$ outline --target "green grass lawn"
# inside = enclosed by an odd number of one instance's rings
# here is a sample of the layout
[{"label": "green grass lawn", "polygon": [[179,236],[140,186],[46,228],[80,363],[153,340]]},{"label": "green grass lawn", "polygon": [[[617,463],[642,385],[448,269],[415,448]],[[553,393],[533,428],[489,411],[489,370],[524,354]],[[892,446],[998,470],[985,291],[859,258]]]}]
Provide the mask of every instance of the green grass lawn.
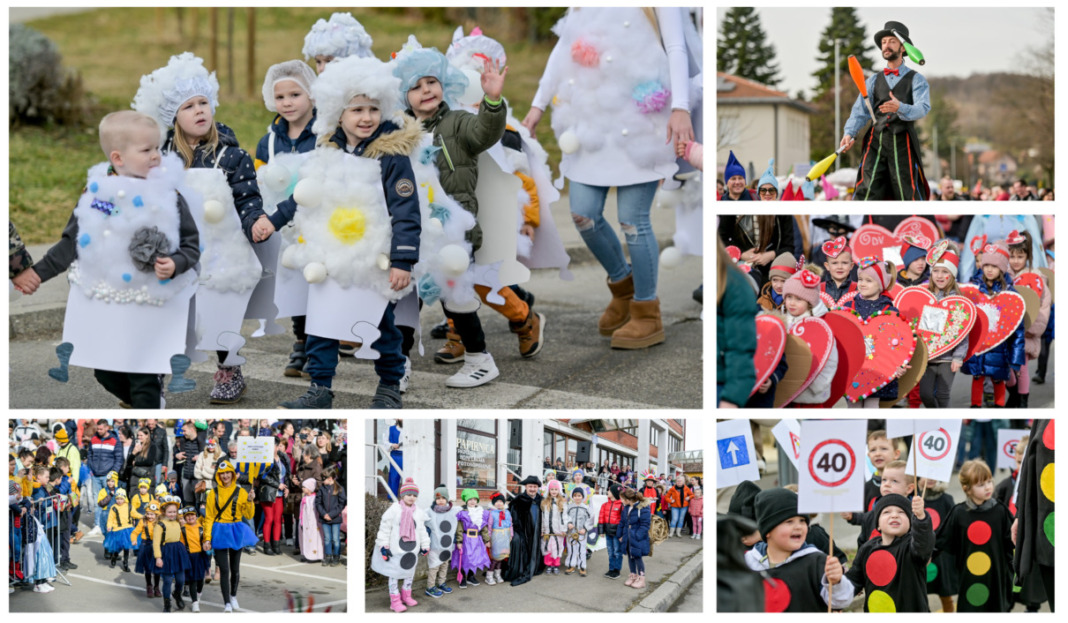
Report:
[{"label": "green grass lawn", "polygon": [[[142,76],[165,64],[171,55],[191,50],[210,64],[210,9],[105,9],[38,20],[26,24],[52,39],[59,46],[64,66],[79,71],[92,97],[95,121],[110,111],[129,108]],[[88,129],[15,127],[10,134],[9,189],[9,214],[27,243],[45,243],[57,240],[84,184],[87,168],[102,160],[94,123]],[[233,128],[242,147],[252,153],[274,115],[263,106],[261,88],[264,73],[271,64],[302,57],[303,38],[317,18],[328,18],[333,9],[303,8],[256,8],[255,65],[252,94],[247,94],[247,9],[234,9],[233,76],[227,70],[227,9],[217,9],[219,38],[217,71],[221,87],[216,119]],[[425,47],[447,48],[456,24],[449,26],[425,21],[406,9],[351,9],[352,14],[364,25],[374,40],[373,50],[380,59],[385,60],[414,33]],[[497,36],[508,52],[508,74],[505,93],[520,121],[527,112],[553,43],[531,44]],[[538,138],[550,154],[550,166],[556,169],[560,155],[546,117],[538,127]],[[464,23],[465,31],[479,24],[488,36],[494,36],[493,21],[503,25],[510,19],[507,8],[487,24]]]}]

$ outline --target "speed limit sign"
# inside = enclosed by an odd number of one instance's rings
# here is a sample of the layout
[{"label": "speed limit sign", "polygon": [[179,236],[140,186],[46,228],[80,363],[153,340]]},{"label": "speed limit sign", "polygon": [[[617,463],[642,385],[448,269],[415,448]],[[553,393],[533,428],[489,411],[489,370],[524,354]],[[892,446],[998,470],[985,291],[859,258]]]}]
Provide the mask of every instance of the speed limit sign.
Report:
[{"label": "speed limit sign", "polygon": [[798,513],[850,512],[863,510],[864,471],[857,461],[863,461],[867,426],[864,420],[807,420],[801,422],[800,468],[798,475]]},{"label": "speed limit sign", "polygon": [[998,429],[998,446],[999,450],[995,469],[999,469],[1004,468],[1012,470],[1016,467],[1015,459],[1016,447],[1024,435],[1028,435],[1029,431],[1024,429]]},{"label": "speed limit sign", "polygon": [[961,420],[938,419],[940,420],[916,420],[915,431],[906,464],[906,474],[935,480],[941,482],[947,482],[951,479],[953,465],[957,451],[961,426]]},{"label": "speed limit sign", "polygon": [[924,432],[920,434],[920,438],[919,451],[921,456],[931,461],[937,461],[945,457],[952,450],[952,441],[947,431],[943,427],[936,430]]}]

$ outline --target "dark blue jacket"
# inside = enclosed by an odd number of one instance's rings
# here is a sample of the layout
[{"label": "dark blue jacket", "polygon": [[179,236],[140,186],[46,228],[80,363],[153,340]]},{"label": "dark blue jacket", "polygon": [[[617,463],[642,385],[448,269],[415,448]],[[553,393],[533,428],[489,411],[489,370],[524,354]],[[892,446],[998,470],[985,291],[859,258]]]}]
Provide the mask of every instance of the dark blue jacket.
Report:
[{"label": "dark blue jacket", "polygon": [[[257,219],[265,214],[262,208],[262,200],[252,159],[239,145],[235,134],[230,128],[216,121],[216,126],[219,136],[219,147],[209,154],[202,145],[195,148],[193,162],[188,168],[218,168],[223,171],[232,190],[233,196],[246,238],[252,243],[251,229]],[[173,145],[174,132],[173,127],[168,133],[162,152],[176,151]],[[217,154],[222,150],[222,157],[216,166]]]},{"label": "dark blue jacket", "polygon": [[[323,484],[317,487],[316,494],[315,507],[322,524],[340,524],[342,520],[341,514],[347,504],[347,498],[344,489],[338,484],[338,494],[332,493],[333,487],[329,485]],[[323,519],[325,515],[330,515],[330,520]]]},{"label": "dark blue jacket", "polygon": [[[408,156],[418,143],[422,131],[415,119],[409,119],[403,128],[388,120],[383,120],[374,133],[357,145],[352,155],[363,156],[368,152],[378,159],[387,209],[391,217],[392,238],[390,256],[391,266],[410,272],[418,260],[421,229],[421,215],[415,175]],[[278,210],[269,217],[277,229],[291,221],[296,211],[296,202],[291,198],[278,204]],[[347,140],[344,131],[339,127],[328,141],[335,147],[346,150]],[[413,191],[404,197],[397,192],[397,188],[409,188]]]},{"label": "dark blue jacket", "polygon": [[[53,502],[43,502],[35,504],[35,514],[36,518],[41,524],[43,529],[47,530],[53,528],[56,524],[57,515]],[[58,491],[49,492],[43,486],[34,489],[31,499],[35,502],[37,502],[58,494]]]},{"label": "dark blue jacket", "polygon": [[649,532],[651,517],[649,506],[647,502],[642,502],[636,505],[624,506],[621,513],[617,536],[620,540],[622,553],[634,557],[648,556],[650,552],[650,545]]},{"label": "dark blue jacket", "polygon": [[119,472],[124,464],[123,447],[116,433],[111,431],[102,439],[94,434],[90,442],[87,455],[87,462],[95,477],[106,477],[108,473],[112,471]]},{"label": "dark blue jacket", "polygon": [[[859,294],[842,306],[846,308],[855,310],[863,319],[869,319],[875,312],[884,311],[898,312],[891,299],[883,293],[876,300],[868,300],[861,297]],[[869,397],[884,399],[898,398],[898,381],[896,377]]]},{"label": "dark blue jacket", "polygon": [[[1024,347],[1025,343],[1023,322],[1021,322],[1014,333],[997,346],[982,355],[975,355],[964,362],[962,372],[969,375],[989,377],[996,381],[1003,381],[1009,379],[1009,369],[1019,370],[1025,359]],[[977,272],[971,281],[985,294],[990,295],[1003,291],[999,283],[995,283],[994,287],[988,287],[982,277],[982,272]],[[1004,290],[1015,292],[1014,287],[1010,283]]]},{"label": "dark blue jacket", "polygon": [[316,119],[317,111],[313,110],[312,117],[297,139],[292,139],[288,137],[289,123],[282,115],[277,115],[268,128],[267,132],[260,140],[257,146],[255,156],[255,165],[257,169],[270,160],[270,152],[269,145],[272,135],[274,136],[274,153],[278,154],[287,153],[307,153],[314,150],[316,143],[316,136],[311,129]]}]

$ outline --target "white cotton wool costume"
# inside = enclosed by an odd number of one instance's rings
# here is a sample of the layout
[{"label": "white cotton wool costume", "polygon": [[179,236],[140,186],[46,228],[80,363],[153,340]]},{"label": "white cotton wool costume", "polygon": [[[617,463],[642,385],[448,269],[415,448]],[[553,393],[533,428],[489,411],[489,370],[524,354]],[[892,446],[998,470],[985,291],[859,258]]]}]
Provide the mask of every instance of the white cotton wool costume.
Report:
[{"label": "white cotton wool costume", "polygon": [[[424,526],[427,519],[427,513],[416,505],[413,514],[416,537],[416,541],[402,541],[400,535],[400,523],[402,511],[399,502],[392,504],[383,515],[375,540],[374,550],[371,554],[371,569],[388,578],[403,579],[414,577],[420,550],[429,549],[431,545],[431,540]],[[389,550],[392,555],[388,561],[383,559],[381,552],[383,547]]]},{"label": "white cotton wool costume", "polygon": [[425,511],[426,519],[425,526],[430,532],[430,550],[428,556],[428,566],[433,569],[450,562],[456,545],[455,536],[457,524],[457,516],[461,508],[454,504],[448,510],[442,513],[435,512],[433,506]]},{"label": "white cotton wool costume", "polygon": [[233,193],[222,170],[216,169],[198,168],[185,171],[184,193],[199,230],[201,253],[200,262],[201,266],[200,279],[202,294],[198,295],[199,300],[205,289],[221,292],[249,293],[258,283],[262,275],[262,267],[242,229],[233,198]]},{"label": "white cotton wool costume", "polygon": [[[286,249],[297,242],[299,235],[295,223],[291,221],[268,239],[255,248],[267,271],[273,272],[273,300],[277,310],[276,318],[282,318],[306,315],[308,294],[308,283],[300,271],[283,266],[282,259]],[[264,212],[270,215],[277,211],[277,205],[291,197],[299,177],[300,168],[312,153],[287,153],[271,153],[269,161],[257,170],[257,179],[263,201]]]},{"label": "white cotton wool costume", "polygon": [[319,19],[313,26],[305,38],[302,52],[306,60],[320,55],[341,58],[353,56],[365,58],[374,57],[371,48],[373,40],[366,30],[351,14],[338,12],[331,15],[329,20]]},{"label": "white cotton wool costume", "polygon": [[586,8],[571,11],[552,29],[559,37],[538,90],[552,97],[551,125],[559,140],[563,154],[560,170],[563,177],[589,185],[606,186],[628,185],[668,178],[678,169],[672,144],[665,144],[664,134],[671,111],[669,70],[667,56],[652,25],[639,8]]},{"label": "white cotton wool costume", "polygon": [[703,256],[703,179],[702,172],[695,170],[677,177],[686,179],[684,185],[674,190],[658,189],[654,203],[660,209],[674,209],[676,217],[676,230],[673,236],[674,247],[680,254],[699,256]]},{"label": "white cotton wool costume", "polygon": [[143,76],[140,81],[140,86],[133,100],[132,109],[155,118],[161,129],[160,144],[162,145],[166,137],[167,130],[174,126],[176,115],[181,105],[194,97],[201,96],[206,97],[210,105],[213,117],[218,104],[219,83],[214,72],[209,73],[203,64],[203,60],[189,51],[170,58],[167,65]]}]

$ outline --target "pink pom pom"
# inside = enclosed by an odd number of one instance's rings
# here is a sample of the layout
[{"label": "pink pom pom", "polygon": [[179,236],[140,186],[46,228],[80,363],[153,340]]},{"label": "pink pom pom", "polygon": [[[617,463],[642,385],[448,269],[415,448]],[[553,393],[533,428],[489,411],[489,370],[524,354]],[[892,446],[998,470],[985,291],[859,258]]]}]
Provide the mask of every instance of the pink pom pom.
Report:
[{"label": "pink pom pom", "polygon": [[571,45],[571,55],[574,62],[585,67],[595,67],[599,65],[600,60],[599,53],[595,47],[580,38]]}]

